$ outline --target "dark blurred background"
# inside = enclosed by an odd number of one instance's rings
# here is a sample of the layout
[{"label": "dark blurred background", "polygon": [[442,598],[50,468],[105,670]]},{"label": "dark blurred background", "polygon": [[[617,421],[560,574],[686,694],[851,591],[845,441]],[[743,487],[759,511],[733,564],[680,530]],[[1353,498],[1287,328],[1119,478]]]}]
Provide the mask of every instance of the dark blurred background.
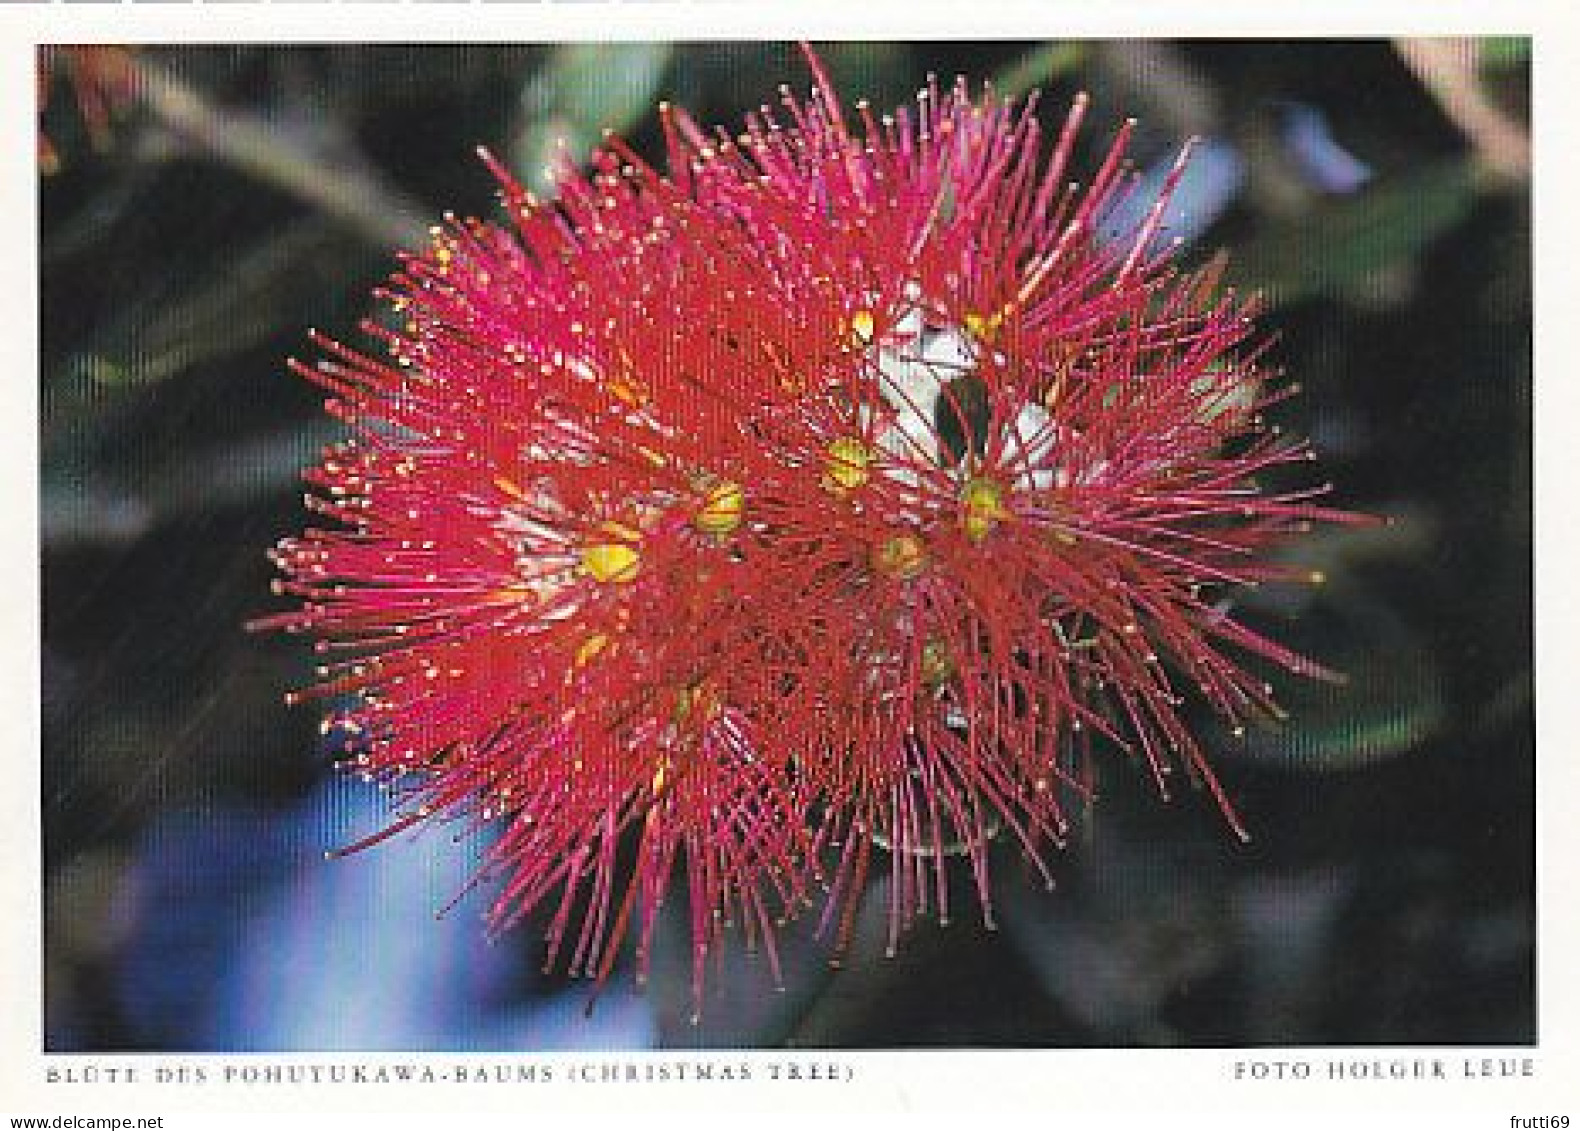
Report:
[{"label": "dark blurred background", "polygon": [[998,931],[971,915],[915,927],[897,959],[882,958],[882,892],[871,891],[850,958],[834,972],[810,922],[788,929],[789,990],[775,994],[763,963],[732,954],[712,973],[703,1024],[691,1026],[684,923],[672,923],[645,994],[619,973],[587,1017],[587,986],[543,975],[532,925],[487,943],[477,893],[444,914],[478,856],[477,838],[438,827],[332,863],[322,853],[376,829],[389,811],[377,791],[334,775],[311,708],[283,708],[280,694],[311,679],[303,642],[245,634],[246,619],[275,608],[264,549],[304,523],[297,473],[334,434],[313,390],[284,370],[311,325],[351,341],[397,246],[417,243],[443,210],[496,218],[491,180],[472,151],[485,143],[534,181],[560,135],[582,154],[608,125],[657,158],[653,103],[664,97],[727,125],[808,72],[787,44],[53,48],[41,53],[41,530],[46,1047],[52,1050],[529,1049],[607,1046],[994,1046],[1518,1044],[1536,1040],[1531,566],[1528,41],[839,43],[821,48],[845,100],[907,101],[928,72],[965,74],[1018,96],[1037,86],[1050,124],[1082,88],[1095,99],[1088,158],[1124,116],[1138,116],[1137,168],[1154,177],[1188,134],[1205,139],[1170,215],[1191,263],[1228,248],[1234,282],[1265,291],[1276,356],[1305,390],[1278,410],[1284,425],[1315,437],[1342,505],[1391,516],[1389,527],[1317,531],[1297,552],[1329,579],[1317,592],[1258,594],[1245,617],[1351,677],[1346,687],[1308,686],[1273,671],[1292,721],[1240,741],[1199,719],[1253,839],[1238,845],[1205,797],[1159,802],[1145,776],[1118,762],[1102,770],[1103,798],[1045,894],[1003,845]]}]

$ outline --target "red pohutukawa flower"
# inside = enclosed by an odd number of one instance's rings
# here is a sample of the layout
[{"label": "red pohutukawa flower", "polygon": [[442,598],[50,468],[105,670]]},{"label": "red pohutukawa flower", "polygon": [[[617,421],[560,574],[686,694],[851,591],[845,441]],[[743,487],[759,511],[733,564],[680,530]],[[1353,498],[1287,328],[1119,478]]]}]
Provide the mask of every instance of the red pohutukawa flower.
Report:
[{"label": "red pohutukawa flower", "polygon": [[1313,456],[1262,420],[1277,392],[1243,302],[1171,264],[1161,216],[1187,155],[1136,231],[1105,239],[1103,219],[1136,185],[1125,164],[1126,125],[1084,189],[1068,179],[1086,100],[1077,99],[1047,156],[1034,108],[929,85],[914,111],[850,121],[822,76],[812,97],[750,118],[741,136],[704,134],[682,111],[660,107],[669,150],[666,175],[610,139],[587,176],[562,172],[555,202],[539,202],[493,162],[512,227],[449,221],[383,293],[397,327],[370,326],[384,359],[321,340],[327,359],[299,371],[325,388],[353,436],[310,473],[309,506],[330,522],[282,543],[275,556],[301,608],[266,622],[314,635],[328,657],[316,694],[345,699],[330,720],[352,768],[416,791],[398,829],[431,815],[464,814],[502,826],[483,872],[499,879],[496,922],[550,907],[549,962],[601,978],[633,934],[641,978],[662,899],[684,875],[699,1001],[706,955],[732,923],[770,956],[780,922],[817,902],[837,954],[873,867],[890,870],[890,945],[918,912],[950,913],[946,858],[967,856],[978,902],[990,922],[989,842],[1015,841],[1040,871],[1090,793],[1089,759],[1111,753],[1145,764],[1161,789],[1181,769],[1240,827],[1181,711],[1194,698],[1235,725],[1279,710],[1246,658],[1318,677],[1323,671],[1236,621],[1225,598],[1261,582],[1310,580],[1267,553],[1316,521],[1357,521],[1313,502],[1327,489],[1266,490],[1267,473]]}]

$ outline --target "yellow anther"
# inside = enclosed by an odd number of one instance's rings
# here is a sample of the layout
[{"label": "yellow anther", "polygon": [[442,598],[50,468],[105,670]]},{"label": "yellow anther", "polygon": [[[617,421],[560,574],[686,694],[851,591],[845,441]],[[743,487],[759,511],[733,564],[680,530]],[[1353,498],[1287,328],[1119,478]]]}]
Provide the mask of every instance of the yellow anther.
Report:
[{"label": "yellow anther", "polygon": [[869,468],[873,458],[873,452],[863,441],[855,437],[843,436],[832,441],[828,447],[823,484],[826,489],[837,495],[844,495],[861,487],[869,478]]},{"label": "yellow anther", "polygon": [[721,706],[717,694],[706,682],[680,688],[676,695],[673,718],[677,725],[683,725],[695,716],[706,722],[713,721],[721,712]]},{"label": "yellow anther", "polygon": [[990,479],[976,478],[969,481],[964,487],[961,494],[962,520],[967,536],[972,542],[981,543],[1000,522],[1010,517],[1010,512],[1004,505],[1004,491],[1000,484]]},{"label": "yellow anther", "polygon": [[445,229],[436,225],[430,228],[430,234],[432,246],[432,259],[441,275],[447,275],[454,256],[455,242]]},{"label": "yellow anther", "polygon": [[745,504],[744,489],[733,481],[719,481],[708,490],[693,520],[694,524],[702,533],[717,537],[727,536],[739,527],[743,519]]},{"label": "yellow anther", "polygon": [[669,766],[668,759],[661,760],[655,772],[652,782],[652,793],[655,798],[662,794],[665,788],[667,772]]},{"label": "yellow anther", "polygon": [[585,547],[581,552],[582,567],[598,582],[626,583],[636,578],[640,566],[640,553],[634,548],[623,544],[609,543]]},{"label": "yellow anther", "polygon": [[494,597],[500,600],[518,602],[524,605],[536,603],[540,598],[540,594],[536,585],[532,582],[518,581],[501,587],[493,591]]},{"label": "yellow anther", "polygon": [[967,313],[963,319],[963,324],[970,335],[980,341],[987,341],[991,339],[1003,323],[1006,310],[1002,309],[990,315],[984,315],[973,313]]},{"label": "yellow anther", "polygon": [[580,550],[581,567],[598,582],[627,583],[636,577],[640,567],[640,553],[636,545],[640,536],[628,527],[613,522],[602,524],[601,531],[617,540],[589,544]]},{"label": "yellow anther", "polygon": [[900,580],[909,580],[915,577],[925,568],[927,561],[926,548],[916,536],[906,533],[889,538],[874,549],[872,557],[873,566],[880,574]]},{"label": "yellow anther", "polygon": [[1327,579],[1324,571],[1320,570],[1312,570],[1308,575],[1308,582],[1314,585],[1324,585]]},{"label": "yellow anther", "polygon": [[628,406],[639,408],[645,406],[651,399],[647,385],[632,374],[623,371],[607,379],[605,386],[611,395]]},{"label": "yellow anther", "polygon": [[872,342],[875,331],[875,321],[873,313],[866,309],[858,309],[851,317],[850,323],[852,332],[858,340],[864,344]]},{"label": "yellow anther", "polygon": [[585,639],[578,648],[574,657],[574,664],[575,668],[581,668],[592,662],[610,644],[610,638],[607,634],[600,632],[594,632]]}]

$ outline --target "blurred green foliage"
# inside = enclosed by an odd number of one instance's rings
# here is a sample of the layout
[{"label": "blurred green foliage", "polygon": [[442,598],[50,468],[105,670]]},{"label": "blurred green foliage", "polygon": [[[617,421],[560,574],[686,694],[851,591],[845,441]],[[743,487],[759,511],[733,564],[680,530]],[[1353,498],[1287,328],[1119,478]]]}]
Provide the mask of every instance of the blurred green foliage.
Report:
[{"label": "blurred green foliage", "polygon": [[510,144],[512,163],[533,189],[548,191],[561,159],[557,154],[564,145],[564,159],[575,163],[585,158],[606,130],[624,134],[639,118],[650,114],[672,54],[672,45],[659,43],[622,43],[618,44],[570,44],[552,51],[544,67],[531,73],[520,95],[520,125]]},{"label": "blurred green foliage", "polygon": [[1370,186],[1351,197],[1315,202],[1308,210],[1272,226],[1235,249],[1231,276],[1240,285],[1266,292],[1273,303],[1285,305],[1320,295],[1365,298],[1373,282],[1395,265],[1413,263],[1438,239],[1465,220],[1477,200],[1476,170],[1467,159],[1458,157],[1428,164]]}]

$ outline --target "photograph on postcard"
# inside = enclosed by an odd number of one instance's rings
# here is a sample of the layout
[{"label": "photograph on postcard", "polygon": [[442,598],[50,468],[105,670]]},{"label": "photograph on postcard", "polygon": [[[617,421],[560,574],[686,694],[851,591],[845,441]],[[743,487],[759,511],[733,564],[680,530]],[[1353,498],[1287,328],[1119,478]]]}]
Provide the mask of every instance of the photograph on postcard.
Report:
[{"label": "photograph on postcard", "polygon": [[51,43],[37,51],[44,1051],[84,1053],[1534,1045],[1537,1035],[1531,426],[1530,40],[1420,39],[713,42],[320,45]]}]

